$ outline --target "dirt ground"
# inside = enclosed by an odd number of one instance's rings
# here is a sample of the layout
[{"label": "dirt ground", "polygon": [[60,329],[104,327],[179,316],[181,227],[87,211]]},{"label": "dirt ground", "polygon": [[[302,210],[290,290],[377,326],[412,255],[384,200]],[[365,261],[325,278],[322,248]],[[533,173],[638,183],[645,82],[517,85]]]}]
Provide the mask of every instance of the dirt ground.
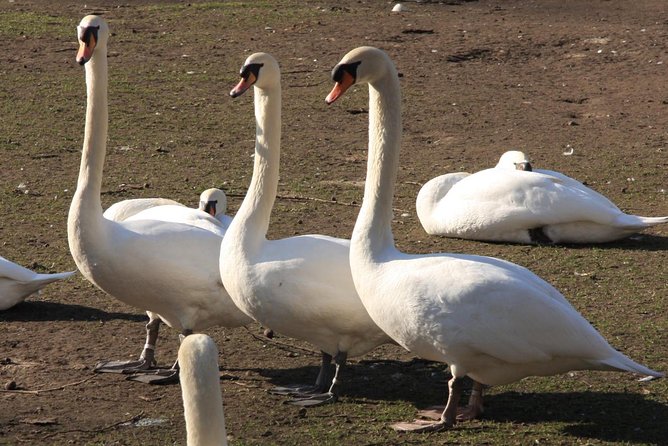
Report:
[{"label": "dirt ground", "polygon": [[[529,153],[535,167],[557,170],[588,184],[630,213],[652,216],[668,215],[668,75],[668,13],[665,0],[522,1],[504,0],[405,2],[406,13],[391,13],[392,1],[160,2],[156,1],[87,3],[9,0],[0,4],[0,255],[42,273],[76,269],[67,246],[66,219],[77,178],[84,124],[85,90],[83,69],[75,63],[77,23],[86,14],[103,13],[113,33],[109,43],[110,91],[110,129],[102,204],[138,197],[167,197],[195,206],[200,191],[217,185],[229,193],[229,212],[237,210],[250,179],[254,133],[251,94],[232,101],[227,95],[245,58],[254,51],[268,51],[281,62],[283,78],[283,140],[281,182],[268,236],[275,238],[312,232],[349,238],[362,194],[366,158],[367,94],[350,94],[329,108],[323,101],[331,86],[329,71],[349,49],[366,44],[387,50],[402,74],[404,133],[393,228],[398,247],[409,252],[465,252],[499,257],[524,265],[556,286],[617,349],[654,369],[668,371],[667,273],[668,227],[658,227],[627,240],[599,246],[534,247],[473,242],[426,236],[416,217],[414,201],[420,186],[434,176],[453,171],[475,171],[492,166],[504,150],[519,148]],[[305,411],[264,392],[273,385],[314,379],[319,359],[307,344],[279,336],[273,342],[262,338],[259,325],[244,329],[213,328],[207,332],[219,343],[227,429],[232,444],[351,444],[665,444],[668,433],[668,384],[663,380],[640,385],[632,375],[586,372],[539,378],[490,389],[484,419],[460,425],[452,431],[420,436],[395,434],[387,425],[414,416],[415,409],[444,401],[447,367],[423,361],[395,346],[385,346],[350,362],[340,403]],[[98,360],[136,357],[143,346],[145,315],[102,293],[79,274],[0,314],[0,416],[0,444],[88,444],[103,445],[186,444],[179,385],[152,386],[126,381],[119,375],[95,375],[91,370]],[[157,352],[159,362],[166,366],[176,358],[177,332],[163,328]]]}]

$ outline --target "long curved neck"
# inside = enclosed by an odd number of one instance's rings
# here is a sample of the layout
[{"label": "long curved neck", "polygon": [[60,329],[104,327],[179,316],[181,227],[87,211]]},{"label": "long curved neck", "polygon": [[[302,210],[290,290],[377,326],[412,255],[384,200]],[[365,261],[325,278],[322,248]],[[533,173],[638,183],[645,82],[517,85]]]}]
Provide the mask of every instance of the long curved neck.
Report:
[{"label": "long curved neck", "polygon": [[219,373],[217,358],[217,350],[205,347],[202,351],[193,353],[201,356],[192,356],[184,357],[180,355],[179,360],[182,365],[180,379],[187,435],[187,445],[218,445],[227,446],[227,440]]},{"label": "long curved neck", "polygon": [[108,112],[107,89],[108,85],[107,72],[107,56],[106,49],[101,46],[95,49],[95,55],[85,66],[87,93],[87,103],[85,123],[85,130],[81,162],[77,186],[71,206],[69,219],[78,221],[81,226],[90,225],[87,221],[101,218],[102,210],[100,194],[102,181],[103,167],[105,158],[108,121]]},{"label": "long curved neck", "polygon": [[101,210],[101,202],[100,197],[103,168],[106,151],[106,143],[108,127],[108,102],[107,95],[108,81],[107,56],[105,48],[97,48],[95,56],[86,65],[87,102],[86,119],[82,158],[77,187],[77,194],[81,195],[81,199]]},{"label": "long curved neck", "polygon": [[401,133],[401,103],[399,82],[396,71],[392,65],[386,75],[379,80],[369,85],[369,138],[367,172],[363,203],[354,228],[351,241],[351,249],[371,260],[380,260],[384,251],[395,248],[391,227],[393,215],[392,203],[398,165]]},{"label": "long curved neck", "polygon": [[262,89],[254,86],[254,100],[256,123],[256,139],[253,174],[247,193],[228,231],[234,234],[233,237],[238,239],[242,236],[256,239],[265,237],[269,226],[269,222],[277,191],[279,176],[281,129],[281,94],[280,83],[273,87]]}]

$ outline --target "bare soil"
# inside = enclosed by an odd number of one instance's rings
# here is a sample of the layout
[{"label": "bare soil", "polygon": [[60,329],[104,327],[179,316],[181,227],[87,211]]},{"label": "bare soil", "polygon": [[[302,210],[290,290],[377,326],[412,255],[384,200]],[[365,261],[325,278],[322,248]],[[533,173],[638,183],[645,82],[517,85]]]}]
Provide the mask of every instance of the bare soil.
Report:
[{"label": "bare soil", "polygon": [[[367,117],[366,94],[350,94],[330,108],[323,101],[332,84],[328,72],[348,50],[365,44],[388,51],[402,75],[404,135],[396,198],[395,238],[399,247],[407,252],[464,252],[500,257],[524,265],[555,285],[616,348],[655,369],[668,371],[667,281],[668,227],[659,227],[625,241],[598,246],[534,247],[473,242],[426,236],[416,219],[414,201],[420,186],[432,177],[451,171],[476,171],[494,165],[502,151],[519,148],[529,153],[536,167],[557,170],[588,184],[631,213],[651,216],[668,215],[668,106],[667,73],[668,11],[664,0],[523,1],[509,0],[405,2],[408,12],[395,14],[389,1],[166,2],[101,2],[84,6],[65,2],[13,1],[0,3],[0,255],[42,273],[76,269],[67,247],[66,217],[78,174],[86,98],[83,71],[75,62],[77,23],[86,13],[103,13],[113,32],[110,42],[110,131],[102,199],[105,206],[126,198],[165,196],[194,206],[202,189],[217,186],[229,192],[230,212],[237,210],[250,179],[254,130],[251,95],[233,100],[227,95],[245,58],[254,51],[271,52],[282,65],[284,90],[282,172],[269,237],[319,233],[349,238],[361,198],[365,170]],[[207,332],[219,343],[227,428],[232,444],[664,444],[668,435],[668,386],[665,380],[641,385],[631,375],[584,372],[527,380],[490,390],[484,419],[460,425],[453,431],[427,435],[397,435],[387,424],[412,417],[418,408],[445,401],[447,367],[420,360],[396,346],[385,346],[350,362],[340,403],[305,411],[264,392],[272,385],[314,380],[319,359],[307,344],[278,336],[276,342],[263,339],[259,325],[247,329],[214,328]],[[179,386],[152,386],[126,381],[119,375],[94,375],[91,368],[100,360],[137,357],[143,344],[146,315],[113,299],[77,275],[0,314],[0,384],[17,389],[0,391],[0,444],[98,444],[103,445],[186,444]],[[165,327],[158,346],[158,361],[167,366],[176,358],[177,332]]]}]

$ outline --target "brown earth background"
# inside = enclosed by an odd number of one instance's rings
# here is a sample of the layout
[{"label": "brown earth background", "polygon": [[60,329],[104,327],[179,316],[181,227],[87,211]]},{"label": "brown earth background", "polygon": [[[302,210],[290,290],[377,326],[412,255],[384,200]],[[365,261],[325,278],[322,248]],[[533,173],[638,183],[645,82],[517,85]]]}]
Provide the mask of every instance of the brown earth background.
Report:
[{"label": "brown earth background", "polygon": [[[659,227],[625,241],[598,246],[534,247],[471,242],[427,236],[417,222],[414,201],[420,186],[434,176],[453,171],[474,171],[493,166],[503,151],[520,148],[530,154],[535,167],[560,171],[603,193],[629,213],[652,216],[668,215],[668,91],[666,87],[668,13],[665,0],[405,2],[407,13],[391,14],[392,3],[384,1],[341,1],[175,2],[141,1],[83,3],[5,0],[0,6],[0,255],[42,273],[76,269],[67,247],[66,217],[78,174],[86,98],[83,69],[75,63],[77,23],[85,14],[103,13],[110,26],[110,130],[103,188],[104,207],[125,198],[166,197],[194,206],[201,190],[216,186],[228,191],[230,213],[236,212],[250,179],[254,130],[251,95],[233,101],[227,95],[245,58],[257,50],[271,53],[281,62],[283,78],[283,134],[281,182],[268,236],[274,238],[313,232],[349,238],[361,199],[366,157],[367,93],[350,94],[330,108],[323,101],[331,86],[329,71],[348,50],[365,44],[387,50],[402,75],[404,133],[393,226],[398,248],[410,252],[458,252],[497,256],[527,267],[556,286],[616,349],[657,370],[668,371],[667,272],[668,227]],[[447,367],[423,361],[397,347],[385,346],[350,362],[340,403],[304,411],[264,392],[273,385],[314,379],[319,359],[307,344],[278,336],[275,342],[260,338],[260,326],[247,329],[209,329],[219,346],[228,435],[233,445],[277,444],[366,445],[407,444],[666,444],[668,436],[668,385],[665,379],[642,385],[629,375],[584,371],[490,388],[484,419],[459,425],[453,431],[424,435],[398,435],[387,426],[392,422],[412,418],[418,408],[445,401]],[[143,342],[145,316],[96,289],[79,274],[0,314],[0,384],[16,383],[17,391],[0,390],[0,444],[172,445],[186,443],[179,386],[152,386],[126,381],[119,375],[93,375],[92,368],[98,360],[137,357]],[[178,349],[177,332],[165,327],[158,346],[158,362],[170,365]]]}]

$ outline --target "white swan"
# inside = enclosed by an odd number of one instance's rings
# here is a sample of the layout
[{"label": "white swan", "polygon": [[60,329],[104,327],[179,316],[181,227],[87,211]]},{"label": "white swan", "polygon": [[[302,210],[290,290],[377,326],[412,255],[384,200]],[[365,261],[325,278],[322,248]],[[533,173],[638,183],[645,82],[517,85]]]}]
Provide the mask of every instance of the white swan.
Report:
[{"label": "white swan", "polygon": [[[198,208],[194,209],[187,207],[173,200],[161,198],[141,198],[124,200],[111,205],[103,214],[104,218],[118,222],[144,220],[155,220],[193,225],[214,233],[220,236],[221,242],[226,228],[229,224],[225,225],[213,217],[216,211],[215,202],[222,200],[221,193],[224,198],[225,204],[222,209],[223,217],[226,209],[226,197],[223,191],[216,189],[208,189],[201,193]],[[146,311],[150,321],[146,324],[146,340],[138,360],[104,361],[96,364],[94,371],[101,373],[137,373],[148,369],[156,365],[155,356],[155,347],[157,342],[161,320],[157,313]],[[150,371],[150,374],[137,375],[131,379],[152,382],[160,382],[169,381],[173,378],[171,372]],[[159,375],[167,373],[166,379]]]},{"label": "white swan", "polygon": [[354,83],[369,83],[369,155],[363,203],[352,234],[350,256],[353,278],[361,299],[374,321],[400,345],[423,358],[448,363],[453,377],[449,382],[449,398],[445,409],[437,423],[420,422],[397,425],[400,430],[434,430],[452,426],[456,419],[462,379],[467,375],[476,381],[471,402],[473,410],[464,416],[474,416],[482,410],[482,384],[492,385],[509,383],[530,375],[550,375],[578,369],[617,370],[656,376],[663,375],[634,362],[611,347],[599,333],[579,314],[557,290],[527,269],[503,260],[481,256],[446,254],[408,255],[395,248],[391,227],[393,193],[398,165],[401,133],[400,89],[397,72],[392,62],[383,51],[370,47],[362,47],[349,52],[333,70],[332,77],[337,82],[325,101],[332,103]]},{"label": "white swan", "polygon": [[169,205],[173,205],[184,206],[176,201],[170,199],[160,198],[136,198],[134,199],[127,199],[113,204],[106,209],[103,214],[104,218],[118,222],[123,221],[147,209],[158,206]]},{"label": "white swan", "polygon": [[[146,210],[165,205],[184,206],[184,205],[174,200],[162,198],[137,198],[124,200],[113,204],[103,212],[103,216],[108,219],[119,222],[127,219]],[[211,188],[204,191],[200,194],[198,206],[199,210],[205,212],[218,220],[227,228],[232,218],[224,214],[227,209],[227,196],[223,190],[216,188]]]},{"label": "white swan", "polygon": [[209,214],[218,220],[227,229],[232,221],[232,217],[226,215],[227,207],[227,196],[221,189],[215,188],[211,188],[202,192],[200,196],[199,209]]},{"label": "white swan", "polygon": [[[306,235],[274,240],[266,240],[270,217],[277,191],[279,172],[281,128],[281,94],[279,66],[275,59],[266,53],[256,53],[247,58],[241,70],[241,81],[230,93],[234,98],[254,85],[255,114],[257,127],[253,175],[246,195],[223,240],[220,264],[223,282],[238,307],[263,325],[287,336],[308,341],[316,346],[323,352],[321,369],[315,386],[304,391],[285,392],[308,398],[307,400],[294,400],[295,404],[310,405],[335,401],[337,397],[340,368],[344,366],[347,356],[361,355],[390,340],[373,322],[362,305],[353,285],[348,258],[350,241],[319,235]],[[333,356],[337,369],[330,387],[326,374]],[[329,386],[329,391],[309,398],[309,392],[323,392]]]},{"label": "white swan", "polygon": [[215,343],[209,336],[202,334],[193,334],[185,338],[179,348],[178,359],[180,366],[180,381],[187,435],[187,446],[227,446],[227,440],[220,382],[220,376],[218,362],[218,350]]},{"label": "white swan", "polygon": [[668,217],[645,217],[625,214],[607,198],[579,182],[560,173],[548,170],[533,170],[526,155],[519,151],[510,151],[503,154],[495,168],[487,169],[471,175],[464,173],[445,174],[428,181],[419,192],[416,202],[417,214],[424,229],[428,234],[488,241],[501,241],[521,243],[599,243],[617,240],[658,224],[668,223]]},{"label": "white swan", "polygon": [[[82,158],[77,187],[68,216],[68,239],[71,253],[80,272],[92,283],[115,298],[140,309],[157,313],[165,323],[185,334],[215,325],[234,327],[244,325],[251,320],[234,305],[221,283],[218,270],[221,235],[190,225],[145,219],[132,220],[139,214],[120,222],[108,220],[103,215],[100,197],[108,124],[107,95],[107,43],[109,32],[106,22],[100,17],[91,15],[83,18],[78,28],[79,50],[76,61],[85,65],[87,92],[87,108]],[[151,352],[154,345],[146,345]]]},{"label": "white swan", "polygon": [[30,270],[12,262],[0,256],[0,311],[8,309],[19,303],[24,301],[27,297],[35,293],[48,284],[63,279],[67,278],[74,274],[76,271],[51,274],[44,274],[36,273]]}]

